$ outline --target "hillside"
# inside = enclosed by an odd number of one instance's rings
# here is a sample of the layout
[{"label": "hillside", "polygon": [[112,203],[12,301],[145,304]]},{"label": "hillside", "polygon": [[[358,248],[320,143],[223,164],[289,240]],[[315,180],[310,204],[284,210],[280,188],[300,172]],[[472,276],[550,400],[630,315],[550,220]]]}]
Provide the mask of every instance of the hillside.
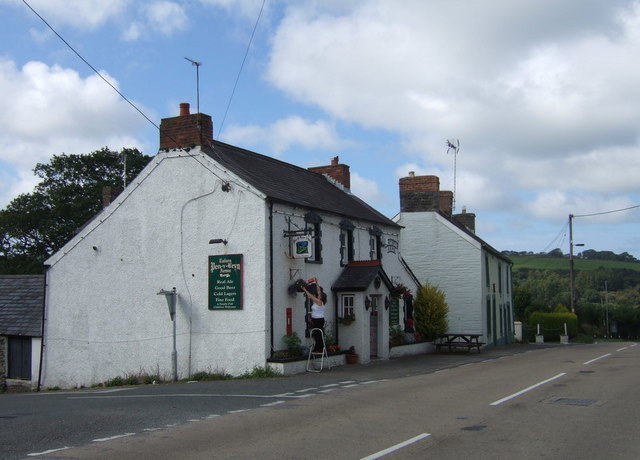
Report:
[{"label": "hillside", "polygon": [[[513,261],[513,272],[522,269],[555,270],[569,270],[569,261],[568,257],[553,257],[534,255],[528,256],[520,256],[511,255],[507,256]],[[615,269],[627,269],[640,271],[640,263],[636,262],[628,262],[609,260],[587,260],[578,258],[574,258],[574,270],[579,271],[586,271],[597,270],[598,268]]]}]

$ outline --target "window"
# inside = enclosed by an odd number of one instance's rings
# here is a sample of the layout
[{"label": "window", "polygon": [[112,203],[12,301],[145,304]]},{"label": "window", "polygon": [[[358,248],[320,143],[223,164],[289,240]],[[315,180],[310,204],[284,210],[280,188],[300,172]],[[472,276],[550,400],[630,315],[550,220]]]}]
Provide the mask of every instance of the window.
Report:
[{"label": "window", "polygon": [[16,336],[16,337],[8,337],[8,370],[7,377],[11,379],[20,379],[31,380],[31,337]]},{"label": "window", "polygon": [[354,246],[353,233],[354,225],[350,221],[344,220],[340,222],[340,265],[343,266],[347,265],[350,261],[354,260]]},{"label": "window", "polygon": [[311,229],[312,233],[313,242],[314,246],[313,257],[305,259],[305,262],[322,263],[322,246],[321,239],[322,235],[321,226],[322,219],[317,213],[310,211],[304,215],[306,228]]},{"label": "window", "polygon": [[374,226],[369,230],[370,236],[370,260],[382,260],[382,246],[381,237],[382,233],[380,229]]},{"label": "window", "polygon": [[341,298],[341,310],[340,315],[341,317],[352,316],[354,315],[354,295],[350,294],[344,294]]},{"label": "window", "polygon": [[498,265],[498,273],[499,289],[499,293],[502,293],[503,284],[502,275],[502,265],[500,262]]},{"label": "window", "polygon": [[485,255],[485,266],[486,282],[486,286],[489,287],[490,287],[490,279],[489,264],[489,260],[488,255]]}]

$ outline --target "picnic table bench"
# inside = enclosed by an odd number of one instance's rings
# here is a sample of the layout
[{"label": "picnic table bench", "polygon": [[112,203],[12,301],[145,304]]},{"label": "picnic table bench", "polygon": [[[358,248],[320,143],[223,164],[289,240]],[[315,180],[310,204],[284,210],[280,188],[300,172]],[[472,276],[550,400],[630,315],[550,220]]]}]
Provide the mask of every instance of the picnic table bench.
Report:
[{"label": "picnic table bench", "polygon": [[486,343],[478,341],[482,334],[447,333],[439,336],[434,343],[436,351],[440,351],[444,348],[450,352],[459,348],[466,348],[469,352],[473,348],[477,349],[478,353],[480,353],[480,347]]}]

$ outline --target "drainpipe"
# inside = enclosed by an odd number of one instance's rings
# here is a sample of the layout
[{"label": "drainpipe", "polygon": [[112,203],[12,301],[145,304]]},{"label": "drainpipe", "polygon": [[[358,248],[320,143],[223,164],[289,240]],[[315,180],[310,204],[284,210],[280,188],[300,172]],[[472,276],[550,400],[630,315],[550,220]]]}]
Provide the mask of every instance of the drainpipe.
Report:
[{"label": "drainpipe", "polygon": [[37,391],[39,392],[41,389],[42,374],[43,362],[45,335],[44,337],[45,323],[46,314],[45,312],[47,301],[47,288],[48,284],[47,277],[50,266],[45,266],[44,277],[44,284],[43,289],[44,293],[43,298],[42,319],[41,332],[41,346],[38,372]]},{"label": "drainpipe", "polygon": [[333,293],[334,301],[334,318],[336,318],[335,325],[334,323],[335,333],[335,343],[339,345],[339,331],[338,322],[337,320],[339,312],[338,299],[338,294],[335,290]]},{"label": "drainpipe", "polygon": [[273,290],[274,284],[273,280],[274,266],[273,260],[274,256],[273,231],[273,202],[269,200],[269,294],[270,316],[270,357],[273,356],[274,350],[274,299]]}]

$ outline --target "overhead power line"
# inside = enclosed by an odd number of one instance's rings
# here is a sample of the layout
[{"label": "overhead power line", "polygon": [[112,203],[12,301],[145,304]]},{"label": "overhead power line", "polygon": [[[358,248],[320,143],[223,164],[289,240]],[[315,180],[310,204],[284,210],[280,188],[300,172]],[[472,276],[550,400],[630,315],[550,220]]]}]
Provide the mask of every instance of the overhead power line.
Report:
[{"label": "overhead power line", "polygon": [[26,0],[22,0],[25,5],[51,30],[54,34],[96,74],[120,96],[124,100],[130,105],[151,124],[159,130],[160,130],[159,126],[154,122],[131,101],[125,96],[115,87],[93,66],[75,49],[33,8],[29,4]]},{"label": "overhead power line", "polygon": [[259,13],[257,18],[249,41],[238,73],[233,87],[232,92],[227,105],[218,133],[218,137],[219,139],[226,119],[226,117],[229,109],[237,87],[242,71],[250,49],[255,33],[263,11],[265,4],[266,0],[263,0]]},{"label": "overhead power line", "polygon": [[577,215],[573,215],[574,218],[583,217],[588,217],[602,215],[608,214],[625,211],[637,208],[640,208],[640,205],[636,205],[625,208],[613,210],[589,214]]}]

